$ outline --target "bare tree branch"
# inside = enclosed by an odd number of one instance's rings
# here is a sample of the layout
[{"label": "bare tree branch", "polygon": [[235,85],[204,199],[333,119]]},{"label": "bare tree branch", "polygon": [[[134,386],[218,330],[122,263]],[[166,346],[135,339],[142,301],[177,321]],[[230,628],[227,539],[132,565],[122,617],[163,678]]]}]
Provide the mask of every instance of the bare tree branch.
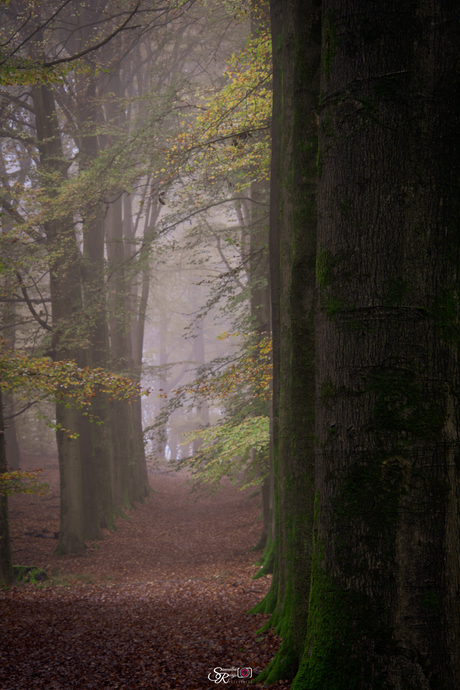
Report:
[{"label": "bare tree branch", "polygon": [[26,404],[21,410],[16,413],[15,414],[4,417],[4,421],[12,419],[20,415],[26,411],[28,409],[39,402],[40,401],[36,400]]},{"label": "bare tree branch", "polygon": [[23,296],[32,315],[37,322],[45,329],[51,332],[54,332],[54,329],[47,324],[37,313],[29,297],[21,275],[19,271],[16,271],[16,276],[19,282]]},{"label": "bare tree branch", "polygon": [[[134,26],[126,27],[140,7],[141,0],[138,0],[134,8],[129,14],[126,20],[110,34],[101,41],[69,57],[39,63],[39,66],[47,68],[74,61],[104,46],[118,34],[124,30],[138,28]],[[63,8],[73,0],[66,0],[49,19],[38,27],[26,38],[4,59],[0,62],[0,66],[5,64],[29,41],[38,33],[44,29],[59,13]]]}]

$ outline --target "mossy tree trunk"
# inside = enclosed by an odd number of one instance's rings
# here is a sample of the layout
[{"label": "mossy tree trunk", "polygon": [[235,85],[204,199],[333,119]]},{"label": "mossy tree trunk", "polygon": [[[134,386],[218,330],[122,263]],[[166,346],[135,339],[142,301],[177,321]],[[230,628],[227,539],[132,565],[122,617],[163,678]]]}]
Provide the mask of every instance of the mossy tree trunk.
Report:
[{"label": "mossy tree trunk", "polygon": [[280,147],[278,166],[273,178],[274,192],[270,244],[272,280],[273,325],[277,324],[278,332],[274,337],[274,395],[275,443],[274,460],[276,507],[276,534],[277,538],[275,591],[270,594],[272,603],[276,595],[276,607],[269,622],[283,639],[282,647],[273,661],[260,677],[270,683],[282,678],[291,678],[295,676],[303,652],[306,633],[312,550],[311,536],[313,521],[314,474],[314,407],[315,387],[314,364],[314,343],[316,231],[316,184],[317,130],[316,115],[319,97],[320,33],[320,2],[293,1],[272,4],[273,40],[276,77],[274,87],[274,136]]},{"label": "mossy tree trunk", "polygon": [[317,277],[320,296],[317,318],[317,494],[312,585],[307,651],[293,690],[387,689],[392,690],[458,690],[460,677],[459,562],[459,388],[460,152],[460,4],[452,2],[422,3],[391,1],[374,5],[364,0],[324,0],[318,208],[319,212]]}]

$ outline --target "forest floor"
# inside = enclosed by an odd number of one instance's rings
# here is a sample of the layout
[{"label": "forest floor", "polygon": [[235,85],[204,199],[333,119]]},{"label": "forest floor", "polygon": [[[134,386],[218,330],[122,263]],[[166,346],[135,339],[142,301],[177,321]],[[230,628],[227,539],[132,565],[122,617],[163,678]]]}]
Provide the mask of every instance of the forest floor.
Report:
[{"label": "forest floor", "polygon": [[[251,495],[251,490],[240,492],[228,482],[213,496],[193,495],[186,473],[157,472],[149,477],[154,494],[143,504],[127,512],[128,519],[117,519],[117,531],[103,530],[104,541],[89,542],[83,556],[53,556],[57,542],[53,534],[59,530],[59,480],[56,462],[49,458],[26,457],[22,463],[22,468],[44,467],[43,480],[53,485],[45,497],[21,495],[10,498],[10,526],[14,564],[43,568],[51,578],[38,584],[22,583],[0,593],[0,690],[33,690],[37,688],[96,690],[205,689],[222,686],[259,688],[263,685],[232,676],[239,669],[251,669],[254,678],[268,663],[281,644],[272,632],[257,634],[269,616],[246,614],[269,590],[270,578],[253,579],[259,554],[250,550],[258,541],[261,529],[259,499]],[[272,687],[287,690],[291,683],[281,681]],[[228,677],[217,675],[233,668]]]}]

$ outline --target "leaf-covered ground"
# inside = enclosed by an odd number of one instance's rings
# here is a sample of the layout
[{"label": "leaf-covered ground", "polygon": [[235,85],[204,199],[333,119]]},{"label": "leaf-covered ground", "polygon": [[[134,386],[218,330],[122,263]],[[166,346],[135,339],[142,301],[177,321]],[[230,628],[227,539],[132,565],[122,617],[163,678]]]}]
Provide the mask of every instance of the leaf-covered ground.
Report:
[{"label": "leaf-covered ground", "polygon": [[[57,542],[53,537],[59,528],[58,474],[51,462],[43,478],[55,485],[47,497],[15,496],[9,500],[14,564],[43,567],[53,579],[40,585],[22,584],[0,594],[0,686],[1,690],[67,689],[204,689],[217,687],[263,687],[230,677],[220,681],[213,669],[251,668],[254,676],[263,669],[281,644],[271,633],[256,635],[268,616],[246,614],[268,591],[269,579],[252,580],[256,555],[249,550],[258,540],[260,529],[258,499],[229,485],[214,495],[194,501],[185,475],[154,474],[150,483],[155,492],[146,503],[128,512],[129,519],[118,519],[116,532],[105,531],[103,542],[89,543],[83,556],[56,557],[52,554]],[[275,687],[286,689],[291,685],[280,681]]]}]

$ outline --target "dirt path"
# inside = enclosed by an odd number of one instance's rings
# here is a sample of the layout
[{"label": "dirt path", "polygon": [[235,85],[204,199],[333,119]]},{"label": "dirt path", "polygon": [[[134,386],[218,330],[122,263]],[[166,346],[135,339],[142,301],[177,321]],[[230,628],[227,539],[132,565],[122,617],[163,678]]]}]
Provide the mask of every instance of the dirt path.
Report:
[{"label": "dirt path", "polygon": [[[52,586],[23,585],[0,595],[0,689],[7,690],[42,688],[66,690],[70,688],[193,689],[246,685],[247,681],[228,676],[219,678],[214,669],[251,668],[254,676],[263,669],[278,648],[279,642],[271,633],[255,636],[268,616],[248,616],[245,612],[263,598],[270,584],[267,579],[253,580],[255,554],[249,550],[258,540],[260,528],[258,500],[228,485],[215,495],[194,501],[185,475],[154,474],[150,482],[155,494],[136,510],[129,511],[129,520],[118,519],[116,532],[104,531],[104,541],[90,544],[83,556],[54,557],[55,539],[51,538],[58,529],[58,477],[54,464],[49,462],[44,478],[55,486],[47,497],[20,496],[10,499],[11,526],[14,564],[38,566],[53,574]],[[279,683],[276,687],[289,689],[289,683]]]}]

